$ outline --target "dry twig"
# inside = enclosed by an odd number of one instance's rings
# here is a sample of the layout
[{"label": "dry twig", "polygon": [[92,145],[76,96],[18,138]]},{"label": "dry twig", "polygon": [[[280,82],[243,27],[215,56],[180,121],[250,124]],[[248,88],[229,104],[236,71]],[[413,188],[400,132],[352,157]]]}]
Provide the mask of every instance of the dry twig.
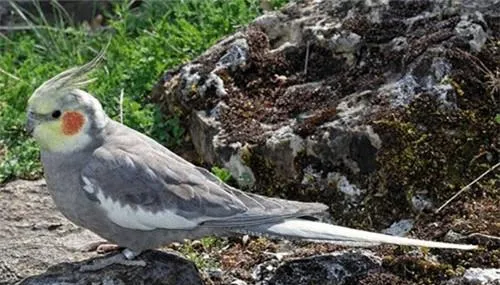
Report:
[{"label": "dry twig", "polygon": [[434,212],[437,213],[443,209],[445,207],[457,197],[462,193],[468,189],[473,185],[476,183],[486,175],[493,171],[495,169],[500,166],[500,162],[499,162],[483,173],[478,177],[470,183],[464,187],[454,195],[441,206]]},{"label": "dry twig", "polygon": [[304,67],[304,75],[308,74],[307,73],[309,57],[310,49],[310,42],[308,41],[307,40],[306,53]]}]

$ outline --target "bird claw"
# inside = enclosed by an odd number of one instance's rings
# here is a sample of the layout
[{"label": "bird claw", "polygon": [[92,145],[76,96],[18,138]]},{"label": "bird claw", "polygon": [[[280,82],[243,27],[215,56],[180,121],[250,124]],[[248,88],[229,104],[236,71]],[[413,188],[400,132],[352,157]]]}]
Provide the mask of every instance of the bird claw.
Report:
[{"label": "bird claw", "polygon": [[97,246],[96,251],[98,254],[104,254],[112,252],[118,251],[121,247],[115,244],[105,243],[103,244],[99,244],[101,245]]},{"label": "bird claw", "polygon": [[99,254],[103,254],[113,252],[119,250],[121,247],[117,245],[104,241],[97,241],[99,242],[94,242],[84,246],[80,249],[83,252],[96,252]]},{"label": "bird claw", "polygon": [[91,264],[84,265],[80,266],[79,271],[82,272],[97,271],[114,264],[118,264],[128,266],[146,266],[146,262],[143,260],[132,260],[128,258],[133,258],[138,255],[127,249],[121,252],[123,253],[116,254],[111,256],[96,260]]}]

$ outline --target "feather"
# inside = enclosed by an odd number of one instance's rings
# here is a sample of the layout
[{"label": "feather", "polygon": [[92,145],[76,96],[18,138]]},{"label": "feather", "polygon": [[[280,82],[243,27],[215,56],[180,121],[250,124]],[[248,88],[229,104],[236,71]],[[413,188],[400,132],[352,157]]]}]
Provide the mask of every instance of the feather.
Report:
[{"label": "feather", "polygon": [[261,233],[265,235],[276,236],[280,236],[290,238],[296,238],[306,240],[312,240],[317,242],[340,243],[350,242],[357,243],[384,243],[401,245],[437,248],[457,249],[468,250],[477,249],[477,245],[455,244],[450,243],[429,241],[402,237],[394,236],[371,232],[359,230],[318,222],[299,219],[287,219],[280,223],[263,225],[247,228],[247,231]]},{"label": "feather", "polygon": [[95,80],[87,77],[89,73],[97,67],[101,63],[103,59],[109,43],[100,51],[95,58],[94,58],[89,62],[81,66],[77,67],[73,67],[66,70],[46,81],[39,87],[35,91],[32,97],[37,97],[50,96],[62,94],[66,91],[81,88]]}]

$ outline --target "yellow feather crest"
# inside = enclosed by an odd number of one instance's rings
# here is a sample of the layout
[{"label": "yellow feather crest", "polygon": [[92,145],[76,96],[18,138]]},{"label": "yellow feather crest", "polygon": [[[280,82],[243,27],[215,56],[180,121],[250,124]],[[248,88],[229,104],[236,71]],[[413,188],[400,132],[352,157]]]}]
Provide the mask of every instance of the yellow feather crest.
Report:
[{"label": "yellow feather crest", "polygon": [[89,62],[81,66],[71,68],[64,71],[46,81],[35,90],[28,102],[30,104],[38,98],[43,98],[63,96],[68,91],[81,88],[94,81],[94,78],[90,79],[88,78],[88,74],[98,66],[104,57],[107,46],[93,59]]}]

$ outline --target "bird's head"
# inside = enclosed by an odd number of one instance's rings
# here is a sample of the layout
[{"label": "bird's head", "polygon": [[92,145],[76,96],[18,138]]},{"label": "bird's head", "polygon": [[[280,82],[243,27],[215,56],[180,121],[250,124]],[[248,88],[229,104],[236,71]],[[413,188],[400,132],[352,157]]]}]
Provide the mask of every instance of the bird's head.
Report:
[{"label": "bird's head", "polygon": [[102,57],[102,54],[90,62],[82,66],[69,69],[59,74],[45,82],[35,91],[28,101],[26,130],[37,140],[43,150],[53,152],[70,152],[82,149],[89,145],[93,140],[98,132],[103,129],[107,122],[108,118],[104,112],[102,107],[98,100],[85,91],[78,89],[91,81],[86,80],[86,76],[98,63]]}]

